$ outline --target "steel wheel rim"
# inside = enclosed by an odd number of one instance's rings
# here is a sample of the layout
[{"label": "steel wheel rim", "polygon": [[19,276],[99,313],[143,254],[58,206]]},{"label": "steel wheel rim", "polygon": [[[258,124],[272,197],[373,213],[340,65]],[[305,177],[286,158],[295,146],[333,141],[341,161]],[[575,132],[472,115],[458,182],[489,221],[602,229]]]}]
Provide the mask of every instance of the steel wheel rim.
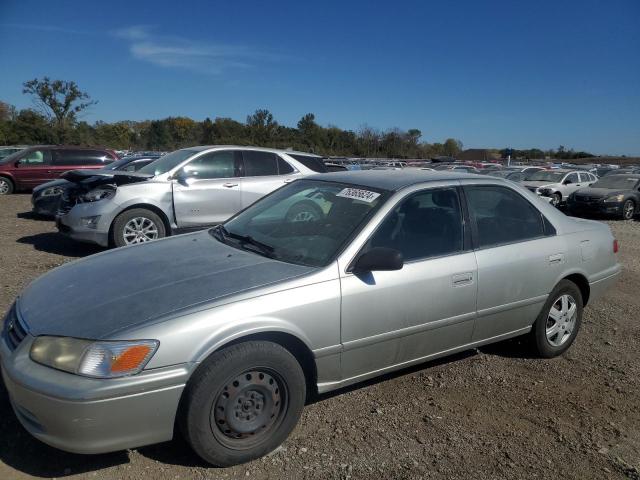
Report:
[{"label": "steel wheel rim", "polygon": [[632,218],[634,210],[634,206],[632,202],[631,201],[627,201],[624,205],[623,209],[623,214],[625,219],[629,219]]},{"label": "steel wheel rim", "polygon": [[552,200],[551,202],[553,206],[555,206],[559,205],[560,201],[557,194],[552,196]]},{"label": "steel wheel rim", "polygon": [[254,368],[229,379],[222,388],[213,402],[209,419],[211,431],[218,441],[229,448],[239,450],[251,448],[268,438],[282,423],[288,407],[288,392],[286,384],[280,375],[270,369],[260,368]]},{"label": "steel wheel rim", "polygon": [[8,194],[9,192],[9,185],[8,181],[2,178],[0,178],[0,195]]},{"label": "steel wheel rim", "polygon": [[312,221],[317,219],[317,217],[313,212],[306,210],[305,211],[301,211],[295,214],[292,219],[292,222],[305,222]]},{"label": "steel wheel rim", "polygon": [[555,347],[559,347],[568,341],[574,330],[577,318],[577,304],[574,298],[568,294],[563,294],[553,303],[550,309],[545,326],[545,333],[548,343]]},{"label": "steel wheel rim", "polygon": [[125,225],[123,231],[123,239],[126,245],[130,245],[142,243],[157,239],[159,234],[157,225],[150,219],[145,217],[136,217],[129,220]]}]

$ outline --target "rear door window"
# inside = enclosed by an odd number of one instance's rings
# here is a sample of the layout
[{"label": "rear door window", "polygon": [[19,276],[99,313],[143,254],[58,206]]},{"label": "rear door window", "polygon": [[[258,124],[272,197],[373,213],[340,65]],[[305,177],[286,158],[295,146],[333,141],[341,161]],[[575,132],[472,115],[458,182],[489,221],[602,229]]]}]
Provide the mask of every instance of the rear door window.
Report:
[{"label": "rear door window", "polygon": [[106,165],[112,162],[113,158],[104,151],[92,150],[59,149],[54,151],[53,160],[53,165],[58,166],[95,166]]},{"label": "rear door window", "polygon": [[246,177],[278,175],[278,158],[276,154],[268,152],[247,150],[243,151],[244,167],[244,173]]},{"label": "rear door window", "polygon": [[498,186],[468,186],[464,189],[475,234],[477,247],[483,248],[525,241],[545,236],[545,226],[542,214],[522,196],[510,189]]}]

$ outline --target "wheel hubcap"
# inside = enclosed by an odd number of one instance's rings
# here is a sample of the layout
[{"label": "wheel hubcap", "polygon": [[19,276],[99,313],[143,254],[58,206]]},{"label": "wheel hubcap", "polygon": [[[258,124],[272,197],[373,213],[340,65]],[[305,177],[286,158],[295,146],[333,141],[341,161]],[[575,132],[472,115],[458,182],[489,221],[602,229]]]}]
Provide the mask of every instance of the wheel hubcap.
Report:
[{"label": "wheel hubcap", "polygon": [[9,185],[7,181],[3,179],[0,179],[0,194],[7,194],[9,191]]},{"label": "wheel hubcap", "polygon": [[252,370],[243,373],[232,379],[224,386],[213,404],[210,420],[212,431],[219,440],[232,448],[242,448],[258,442],[279,424],[286,409],[286,392],[277,374],[263,370]]},{"label": "wheel hubcap", "polygon": [[627,202],[624,207],[624,215],[626,219],[629,219],[633,216],[634,206],[631,202]]},{"label": "wheel hubcap", "polygon": [[548,342],[553,346],[561,346],[570,338],[575,326],[577,315],[577,305],[574,298],[570,295],[564,294],[557,299],[552,306],[549,312],[546,324],[546,337]]},{"label": "wheel hubcap", "polygon": [[124,228],[123,235],[124,242],[128,245],[141,243],[156,239],[158,238],[158,229],[155,223],[150,219],[143,217],[137,217],[128,221]]}]

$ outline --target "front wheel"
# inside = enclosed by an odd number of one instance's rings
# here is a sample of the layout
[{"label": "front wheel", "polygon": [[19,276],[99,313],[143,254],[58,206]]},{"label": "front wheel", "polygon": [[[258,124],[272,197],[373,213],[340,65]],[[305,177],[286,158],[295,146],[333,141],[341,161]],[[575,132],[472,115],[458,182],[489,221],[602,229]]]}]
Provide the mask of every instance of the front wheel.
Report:
[{"label": "front wheel", "polygon": [[628,200],[624,202],[622,209],[622,218],[625,220],[629,220],[633,219],[635,212],[635,204],[632,200]]},{"label": "front wheel", "polygon": [[196,453],[208,463],[221,467],[241,464],[260,457],[277,448],[288,436],[298,422],[305,402],[306,390],[305,378],[299,363],[291,353],[280,345],[266,341],[252,341],[234,345],[215,353],[200,366],[187,386],[182,403],[183,407],[179,419],[183,434]]},{"label": "front wheel", "polygon": [[12,181],[6,177],[0,176],[0,195],[7,195],[13,193],[14,189],[14,185]]},{"label": "front wheel", "polygon": [[556,193],[551,196],[551,204],[556,207],[557,207],[561,204],[562,200],[562,196],[560,193]]},{"label": "front wheel", "polygon": [[581,324],[583,309],[583,301],[580,289],[572,282],[568,280],[562,280],[554,289],[533,326],[531,337],[536,351],[541,357],[552,358],[560,355],[568,349],[576,338]]},{"label": "front wheel", "polygon": [[124,212],[117,216],[113,223],[110,240],[112,245],[119,247],[143,243],[162,238],[166,236],[165,226],[161,218],[155,213],[149,210],[141,208],[135,208]]}]

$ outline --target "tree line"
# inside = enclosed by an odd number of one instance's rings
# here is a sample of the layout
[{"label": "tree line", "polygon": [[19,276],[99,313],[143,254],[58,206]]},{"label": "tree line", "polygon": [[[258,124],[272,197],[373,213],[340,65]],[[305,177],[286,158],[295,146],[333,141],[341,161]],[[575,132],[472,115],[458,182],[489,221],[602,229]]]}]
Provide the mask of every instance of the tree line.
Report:
[{"label": "tree line", "polygon": [[[464,147],[460,140],[449,138],[440,144],[423,141],[420,129],[403,130],[398,128],[383,130],[364,125],[357,130],[344,130],[334,125],[324,126],[317,123],[313,112],[301,117],[295,128],[279,124],[268,109],[259,109],[247,116],[245,123],[221,117],[199,121],[179,116],[156,120],[107,122],[98,121],[92,124],[80,119],[82,113],[97,102],[72,81],[53,80],[47,77],[24,82],[23,93],[32,97],[34,108],[18,109],[0,100],[0,145],[31,144],[55,144],[100,145],[120,150],[146,150],[169,151],[194,145],[215,144],[253,145],[280,148],[291,148],[325,155],[367,157],[402,158],[432,158],[436,156],[456,156]],[[556,158],[578,158],[572,155],[593,156],[587,152],[574,152],[561,147],[556,151],[544,151],[537,149],[513,151],[512,156],[524,158],[543,158],[550,155]]]}]

